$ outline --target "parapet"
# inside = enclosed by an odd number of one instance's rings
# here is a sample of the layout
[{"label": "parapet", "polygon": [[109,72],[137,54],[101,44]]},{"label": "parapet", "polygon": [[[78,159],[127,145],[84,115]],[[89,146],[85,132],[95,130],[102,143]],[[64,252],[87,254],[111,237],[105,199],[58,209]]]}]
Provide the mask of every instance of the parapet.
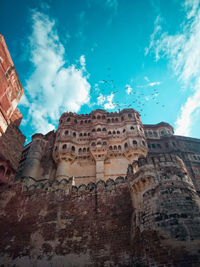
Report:
[{"label": "parapet", "polygon": [[23,178],[22,176],[23,184],[23,191],[32,191],[42,190],[43,192],[58,191],[67,193],[71,191],[79,193],[84,191],[87,192],[104,191],[109,192],[115,189],[118,185],[123,184],[127,182],[127,178],[122,177],[118,177],[114,180],[109,178],[106,182],[102,180],[100,180],[96,183],[91,182],[87,184],[82,184],[79,186],[75,186],[75,181],[74,177],[70,177],[69,179],[66,179],[50,181],[47,179],[37,179],[37,180],[32,177],[24,176]]}]

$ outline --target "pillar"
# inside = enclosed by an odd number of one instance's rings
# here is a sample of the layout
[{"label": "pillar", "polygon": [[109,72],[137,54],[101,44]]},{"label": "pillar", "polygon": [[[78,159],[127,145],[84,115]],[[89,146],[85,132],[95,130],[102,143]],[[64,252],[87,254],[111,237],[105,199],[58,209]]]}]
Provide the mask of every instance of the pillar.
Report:
[{"label": "pillar", "polygon": [[104,180],[104,160],[96,160],[96,182],[98,182],[100,180]]},{"label": "pillar", "polygon": [[36,179],[40,178],[39,175],[40,163],[43,153],[43,140],[39,139],[34,139],[32,142],[31,147],[27,156],[27,157],[24,169],[23,168],[22,176],[27,176]]},{"label": "pillar", "polygon": [[64,179],[62,178],[67,179],[69,178],[68,172],[69,174],[69,168],[70,162],[67,160],[62,159],[62,160],[57,163],[56,179],[57,180],[59,180],[57,181]]}]

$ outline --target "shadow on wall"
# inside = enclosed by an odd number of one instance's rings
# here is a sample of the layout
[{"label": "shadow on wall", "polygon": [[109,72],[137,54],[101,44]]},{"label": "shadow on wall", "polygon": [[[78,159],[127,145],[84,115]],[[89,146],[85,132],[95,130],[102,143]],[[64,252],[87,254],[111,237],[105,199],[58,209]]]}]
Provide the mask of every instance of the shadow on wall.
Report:
[{"label": "shadow on wall", "polygon": [[13,121],[7,128],[5,132],[0,137],[0,184],[5,184],[10,182],[14,179],[18,166],[21,156],[25,140],[25,137],[21,132],[18,127],[18,121]]}]

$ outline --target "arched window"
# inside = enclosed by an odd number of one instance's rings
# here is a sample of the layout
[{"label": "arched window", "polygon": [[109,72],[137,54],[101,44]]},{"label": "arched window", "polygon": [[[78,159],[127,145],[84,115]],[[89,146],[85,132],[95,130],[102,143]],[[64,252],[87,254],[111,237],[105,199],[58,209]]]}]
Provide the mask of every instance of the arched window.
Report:
[{"label": "arched window", "polygon": [[128,144],[126,142],[124,145],[124,148],[128,148]]},{"label": "arched window", "polygon": [[85,120],[85,123],[87,123],[87,120]]},{"label": "arched window", "polygon": [[107,119],[107,122],[110,123],[110,119]]},{"label": "arched window", "polygon": [[57,145],[55,148],[55,151],[59,150],[58,149]]},{"label": "arched window", "polygon": [[69,133],[69,131],[67,129],[65,132],[65,135],[68,135]]},{"label": "arched window", "polygon": [[106,146],[107,144],[108,143],[104,141],[103,144],[103,146]]},{"label": "arched window", "polygon": [[92,119],[96,119],[96,118],[93,114]]},{"label": "arched window", "polygon": [[80,121],[80,124],[83,124],[83,121]]},{"label": "arched window", "polygon": [[75,118],[74,123],[77,124],[77,120]]},{"label": "arched window", "polygon": [[82,134],[82,133],[80,133],[79,135],[81,138]]},{"label": "arched window", "polygon": [[111,131],[109,131],[108,133],[110,136],[111,132]]},{"label": "arched window", "polygon": [[134,130],[134,127],[132,126],[129,128],[132,130]]},{"label": "arched window", "polygon": [[93,142],[92,141],[91,146],[95,146],[95,142]]},{"label": "arched window", "polygon": [[152,136],[152,132],[150,131],[148,131],[148,135],[151,136]]},{"label": "arched window", "polygon": [[121,117],[121,121],[124,121],[124,117]]},{"label": "arched window", "polygon": [[67,118],[67,122],[71,121],[70,120],[70,118]]},{"label": "arched window", "polygon": [[98,114],[97,119],[101,119],[100,114],[99,116]]},{"label": "arched window", "polygon": [[118,118],[115,118],[115,122],[118,122]]},{"label": "arched window", "polygon": [[74,131],[73,133],[73,137],[76,137],[76,133]]},{"label": "arched window", "polygon": [[132,114],[128,114],[128,117],[131,118],[132,118]]},{"label": "arched window", "polygon": [[87,133],[84,133],[84,136],[87,136]]},{"label": "arched window", "polygon": [[78,153],[81,154],[82,153],[82,149],[80,148],[79,147]]},{"label": "arched window", "polygon": [[106,131],[106,128],[103,128],[102,131]]},{"label": "arched window", "polygon": [[120,134],[120,131],[118,129],[117,134]]},{"label": "arched window", "polygon": [[87,152],[89,152],[89,146],[87,149]]},{"label": "arched window", "polygon": [[101,142],[99,141],[98,140],[97,145],[101,145]]},{"label": "arched window", "polygon": [[86,153],[86,148],[83,148],[83,153]]},{"label": "arched window", "polygon": [[116,134],[115,130],[114,132],[113,130],[113,134]]},{"label": "arched window", "polygon": [[156,138],[158,135],[156,131],[153,131],[153,134]]},{"label": "arched window", "polygon": [[112,120],[113,124],[115,120],[114,119],[113,117]]},{"label": "arched window", "polygon": [[88,133],[88,136],[90,136],[90,133]]},{"label": "arched window", "polygon": [[65,144],[61,147],[64,149],[68,148],[67,147],[67,145]]},{"label": "arched window", "polygon": [[95,132],[95,129],[92,129],[92,132]]},{"label": "arched window", "polygon": [[135,140],[133,140],[133,145],[137,145],[137,141]]},{"label": "arched window", "polygon": [[115,150],[117,150],[117,146],[115,144],[114,149]]},{"label": "arched window", "polygon": [[123,133],[127,130],[123,129]]},{"label": "arched window", "polygon": [[105,119],[105,115],[104,116],[103,114],[102,119]]},{"label": "arched window", "polygon": [[118,146],[118,150],[121,150],[121,146],[119,144]]},{"label": "arched window", "polygon": [[71,149],[74,153],[75,151],[75,147],[73,146],[72,145]]},{"label": "arched window", "polygon": [[109,150],[112,150],[112,146],[109,146]]},{"label": "arched window", "polygon": [[161,135],[165,135],[165,131],[163,130],[161,130],[160,133]]},{"label": "arched window", "polygon": [[97,132],[100,132],[102,130],[99,128],[98,127]]},{"label": "arched window", "polygon": [[88,123],[91,123],[91,120],[88,120]]}]

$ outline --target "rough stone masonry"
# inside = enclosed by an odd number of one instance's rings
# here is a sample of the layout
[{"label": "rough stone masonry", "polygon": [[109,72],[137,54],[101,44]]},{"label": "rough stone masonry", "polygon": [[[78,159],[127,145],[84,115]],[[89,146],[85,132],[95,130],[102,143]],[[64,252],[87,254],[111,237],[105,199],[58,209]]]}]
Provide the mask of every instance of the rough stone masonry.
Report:
[{"label": "rough stone masonry", "polygon": [[127,177],[119,177],[115,180],[109,179],[105,182],[101,180],[96,183],[91,183],[87,185],[73,186],[73,178],[52,182],[41,180],[34,184],[30,183],[31,177],[24,177],[23,181],[19,181],[12,184],[1,187],[0,230],[1,241],[0,246],[0,258],[1,266],[181,266],[199,266],[200,254],[200,199],[198,194],[183,162],[178,156],[161,154],[155,157],[140,158],[128,167]]}]

